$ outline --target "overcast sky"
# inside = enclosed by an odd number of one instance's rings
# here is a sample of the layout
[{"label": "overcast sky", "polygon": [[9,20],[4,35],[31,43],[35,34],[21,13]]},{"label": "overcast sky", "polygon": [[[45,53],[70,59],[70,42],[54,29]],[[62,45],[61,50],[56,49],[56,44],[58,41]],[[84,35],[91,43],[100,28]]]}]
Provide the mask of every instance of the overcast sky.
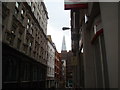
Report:
[{"label": "overcast sky", "polygon": [[59,52],[61,52],[62,43],[63,35],[65,35],[66,45],[67,50],[70,50],[71,48],[71,34],[70,30],[63,31],[62,28],[63,27],[70,27],[70,11],[68,10],[64,10],[64,0],[44,0],[48,13],[48,17],[49,17],[48,21],[47,32],[48,35],[51,35],[52,39],[55,44],[58,51]]}]

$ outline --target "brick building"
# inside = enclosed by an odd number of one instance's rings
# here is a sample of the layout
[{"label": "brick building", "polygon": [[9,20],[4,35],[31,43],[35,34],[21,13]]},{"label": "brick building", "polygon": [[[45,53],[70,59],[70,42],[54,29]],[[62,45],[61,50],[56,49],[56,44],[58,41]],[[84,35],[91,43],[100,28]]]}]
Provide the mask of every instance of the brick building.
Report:
[{"label": "brick building", "polygon": [[72,61],[73,59],[73,55],[72,51],[68,51],[70,52],[67,52],[67,56],[66,65],[66,87],[73,87],[73,70],[74,66]]},{"label": "brick building", "polygon": [[61,55],[62,67],[62,77],[63,83],[62,81],[63,85],[62,83],[63,86],[61,87],[73,87],[73,82],[74,84],[73,79],[73,74],[74,70],[73,67],[74,69],[73,55],[72,51],[67,52],[66,49],[65,51],[61,51]]},{"label": "brick building", "polygon": [[66,51],[61,51],[61,56],[62,68],[62,86],[61,87],[65,88],[66,86],[66,65],[67,55],[67,51],[65,50]]},{"label": "brick building", "polygon": [[55,58],[55,84],[56,88],[60,88],[61,81],[62,77],[62,65],[61,58],[61,54],[57,52],[57,51],[56,49]]}]

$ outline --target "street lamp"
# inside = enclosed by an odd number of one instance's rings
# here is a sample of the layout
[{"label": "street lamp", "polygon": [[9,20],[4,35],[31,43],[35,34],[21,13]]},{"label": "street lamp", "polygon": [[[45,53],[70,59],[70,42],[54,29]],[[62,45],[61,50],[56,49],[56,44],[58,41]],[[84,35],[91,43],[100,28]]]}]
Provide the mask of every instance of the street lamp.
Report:
[{"label": "street lamp", "polygon": [[67,27],[63,27],[62,30],[67,30],[72,28]]}]

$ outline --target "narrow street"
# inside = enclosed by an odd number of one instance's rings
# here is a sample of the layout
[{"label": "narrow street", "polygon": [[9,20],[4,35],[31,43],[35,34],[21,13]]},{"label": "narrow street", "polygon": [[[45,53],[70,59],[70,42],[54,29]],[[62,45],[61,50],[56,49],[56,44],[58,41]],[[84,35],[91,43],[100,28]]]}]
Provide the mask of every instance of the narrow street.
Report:
[{"label": "narrow street", "polygon": [[1,53],[2,59],[2,73],[1,71],[2,77],[2,89],[19,89],[17,88],[25,89],[29,88],[38,89],[44,89],[59,90],[64,89],[71,90],[75,90],[87,88],[119,88],[118,79],[118,34],[118,24],[119,18],[118,20],[120,6],[120,2],[88,2],[83,2],[79,0],[65,0],[51,1],[43,0],[45,1],[37,0],[33,1],[29,0],[25,0],[25,2],[16,2],[18,1],[10,2],[0,2],[2,11],[0,15],[1,15],[2,21],[1,28],[2,26],[2,32],[0,36],[2,36],[2,42],[1,40],[2,48],[2,55]]}]

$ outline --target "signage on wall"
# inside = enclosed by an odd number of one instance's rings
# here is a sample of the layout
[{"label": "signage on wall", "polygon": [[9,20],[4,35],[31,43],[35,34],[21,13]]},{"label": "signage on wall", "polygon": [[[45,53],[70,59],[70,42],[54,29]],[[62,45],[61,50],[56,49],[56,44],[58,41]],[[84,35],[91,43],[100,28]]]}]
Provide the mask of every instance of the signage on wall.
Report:
[{"label": "signage on wall", "polygon": [[[64,8],[65,10],[76,9],[85,9],[89,6],[88,5],[86,0],[64,0]],[[84,1],[84,2],[83,3],[83,1]]]}]

